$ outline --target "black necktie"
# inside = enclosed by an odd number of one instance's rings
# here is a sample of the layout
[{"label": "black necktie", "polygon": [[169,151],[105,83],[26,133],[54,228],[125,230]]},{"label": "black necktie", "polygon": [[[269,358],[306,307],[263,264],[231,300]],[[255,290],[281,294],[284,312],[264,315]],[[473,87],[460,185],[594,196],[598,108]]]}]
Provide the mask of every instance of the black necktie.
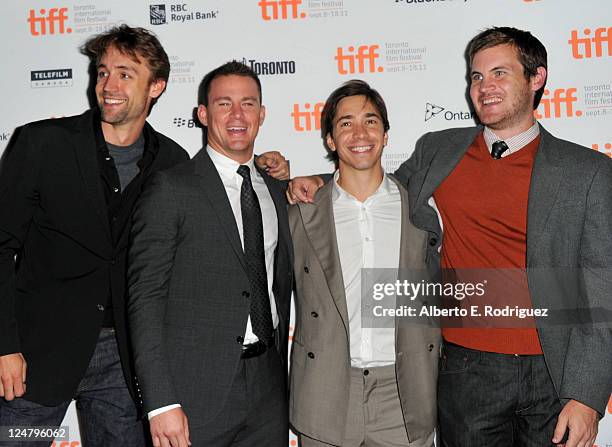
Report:
[{"label": "black necktie", "polygon": [[251,299],[250,312],[251,322],[254,334],[262,341],[266,340],[273,335],[273,326],[268,289],[264,247],[262,216],[258,199],[252,186],[249,167],[245,165],[240,165],[237,171],[243,178],[241,190],[241,204],[245,261],[247,266],[247,272],[251,288]]},{"label": "black necktie", "polygon": [[491,155],[493,159],[500,159],[502,155],[508,148],[507,144],[503,141],[500,140],[495,142],[492,145],[492,150]]}]

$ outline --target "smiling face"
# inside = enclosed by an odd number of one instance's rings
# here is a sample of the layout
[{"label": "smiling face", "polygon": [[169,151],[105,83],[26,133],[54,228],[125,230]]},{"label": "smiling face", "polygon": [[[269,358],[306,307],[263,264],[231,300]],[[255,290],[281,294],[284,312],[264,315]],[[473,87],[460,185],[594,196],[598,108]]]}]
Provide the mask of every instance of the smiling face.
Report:
[{"label": "smiling face", "polygon": [[474,55],[471,66],[471,73],[470,96],[479,118],[482,123],[494,130],[500,138],[508,138],[528,129],[534,123],[533,110],[533,100],[536,92],[543,84],[546,78],[546,69],[542,67],[537,68],[537,74],[529,79],[525,78],[524,69],[519,60],[517,49],[510,45],[499,45],[480,50]]},{"label": "smiling face", "polygon": [[345,170],[364,171],[381,169],[382,148],[387,144],[387,136],[380,113],[374,105],[363,95],[343,97],[338,103],[333,121],[332,132],[328,134],[326,138],[328,147],[333,151],[337,151],[339,159],[339,167],[341,171]]},{"label": "smiling face", "polygon": [[97,69],[97,81],[95,90],[104,128],[110,126],[117,128],[124,127],[143,127],[146,119],[152,99],[160,96],[167,84],[162,80],[151,81],[151,72],[146,63],[140,58],[136,61],[127,55],[122,53],[113,47],[109,47],[100,60]]},{"label": "smiling face", "polygon": [[222,75],[212,80],[208,96],[208,105],[198,105],[198,116],[202,124],[208,127],[208,144],[215,150],[240,163],[245,163],[251,158],[256,137],[265,117],[265,108],[261,105],[259,91],[255,80],[247,76],[233,75]]}]

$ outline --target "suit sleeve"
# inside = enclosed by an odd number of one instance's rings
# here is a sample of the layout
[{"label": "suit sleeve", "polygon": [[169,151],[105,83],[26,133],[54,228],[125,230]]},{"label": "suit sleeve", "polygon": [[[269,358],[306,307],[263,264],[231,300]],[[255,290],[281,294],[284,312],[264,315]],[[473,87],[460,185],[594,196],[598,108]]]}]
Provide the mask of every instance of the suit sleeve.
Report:
[{"label": "suit sleeve", "polygon": [[0,355],[21,352],[17,322],[15,314],[16,286],[16,259],[20,254],[38,202],[37,180],[40,163],[40,150],[33,141],[30,129],[26,126],[19,132],[6,150],[0,163]]},{"label": "suit sleeve", "polygon": [[425,150],[429,133],[420,137],[415,146],[415,150],[408,160],[404,161],[394,173],[395,176],[401,184],[407,185],[408,182],[412,175],[429,165],[431,161],[426,161],[426,155]]},{"label": "suit sleeve", "polygon": [[172,404],[179,403],[173,385],[170,372],[172,367],[165,356],[164,320],[169,293],[169,286],[177,244],[180,221],[174,194],[170,183],[162,173],[157,173],[144,190],[135,208],[131,233],[131,243],[129,252],[128,283],[129,292],[128,301],[128,313],[136,373],[141,387],[144,407],[147,412]]},{"label": "suit sleeve", "polygon": [[573,399],[591,407],[603,415],[612,390],[612,324],[609,317],[612,313],[612,300],[609,295],[612,288],[612,239],[609,232],[612,227],[612,162],[604,160],[595,174],[589,191],[580,248],[580,263],[588,305],[594,318],[607,315],[607,321],[595,322],[593,327],[576,326],[571,331],[560,394],[561,399]]}]

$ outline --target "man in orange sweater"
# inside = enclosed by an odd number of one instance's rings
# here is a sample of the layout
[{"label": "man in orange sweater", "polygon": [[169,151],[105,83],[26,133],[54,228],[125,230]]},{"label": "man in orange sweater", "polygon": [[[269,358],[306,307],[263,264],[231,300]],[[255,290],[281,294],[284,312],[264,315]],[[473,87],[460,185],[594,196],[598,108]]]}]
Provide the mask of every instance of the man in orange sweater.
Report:
[{"label": "man in orange sweater", "polygon": [[[528,32],[502,26],[479,33],[468,45],[470,96],[482,126],[428,133],[418,141],[413,155],[395,173],[403,181],[408,181],[412,223],[430,233],[430,249],[440,253],[442,267],[454,271],[474,269],[491,272],[518,272],[517,288],[511,293],[505,292],[496,298],[513,307],[521,297],[525,308],[554,308],[558,315],[571,316],[563,322],[541,316],[520,327],[443,327],[444,340],[438,390],[440,437],[442,446],[532,446],[563,445],[570,447],[592,446],[612,387],[612,331],[610,327],[611,304],[609,295],[612,260],[612,238],[608,237],[612,221],[612,164],[603,154],[554,137],[535,121],[533,111],[538,106],[547,79],[547,55],[543,44]],[[604,320],[593,325],[591,315]],[[293,193],[305,192],[293,184]]]}]

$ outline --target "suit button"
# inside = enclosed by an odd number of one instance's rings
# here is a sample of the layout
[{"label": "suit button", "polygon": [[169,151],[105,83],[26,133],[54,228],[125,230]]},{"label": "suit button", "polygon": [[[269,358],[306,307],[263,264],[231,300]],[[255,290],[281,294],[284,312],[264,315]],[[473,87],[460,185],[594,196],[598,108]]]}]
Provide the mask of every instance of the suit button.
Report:
[{"label": "suit button", "polygon": [[311,315],[313,318],[317,318],[318,317],[318,313],[314,311],[312,313],[311,311]]},{"label": "suit button", "polygon": [[365,376],[368,376],[369,374],[369,370],[365,369],[363,372],[364,377]]},{"label": "suit button", "polygon": [[310,352],[307,353],[309,354],[307,354],[310,359],[314,359],[315,356],[314,353]]},{"label": "suit button", "polygon": [[428,351],[430,351],[430,352],[434,349],[434,345],[433,344],[429,344],[428,347]]},{"label": "suit button", "polygon": [[243,291],[242,294],[243,297],[248,298],[250,297],[250,293],[246,291]]},{"label": "suit button", "polygon": [[433,247],[434,246],[437,244],[437,238],[433,237],[429,240],[429,245]]},{"label": "suit button", "polygon": [[242,344],[244,342],[244,338],[243,336],[239,336],[236,338],[236,342],[240,344]]},{"label": "suit button", "polygon": [[97,304],[96,306],[99,311],[104,311],[105,307],[101,304]]},{"label": "suit button", "polygon": [[116,263],[116,259],[111,259],[110,262],[111,265],[115,265]]},{"label": "suit button", "polygon": [[306,265],[304,268],[304,272],[308,274],[309,273],[309,269]]}]

